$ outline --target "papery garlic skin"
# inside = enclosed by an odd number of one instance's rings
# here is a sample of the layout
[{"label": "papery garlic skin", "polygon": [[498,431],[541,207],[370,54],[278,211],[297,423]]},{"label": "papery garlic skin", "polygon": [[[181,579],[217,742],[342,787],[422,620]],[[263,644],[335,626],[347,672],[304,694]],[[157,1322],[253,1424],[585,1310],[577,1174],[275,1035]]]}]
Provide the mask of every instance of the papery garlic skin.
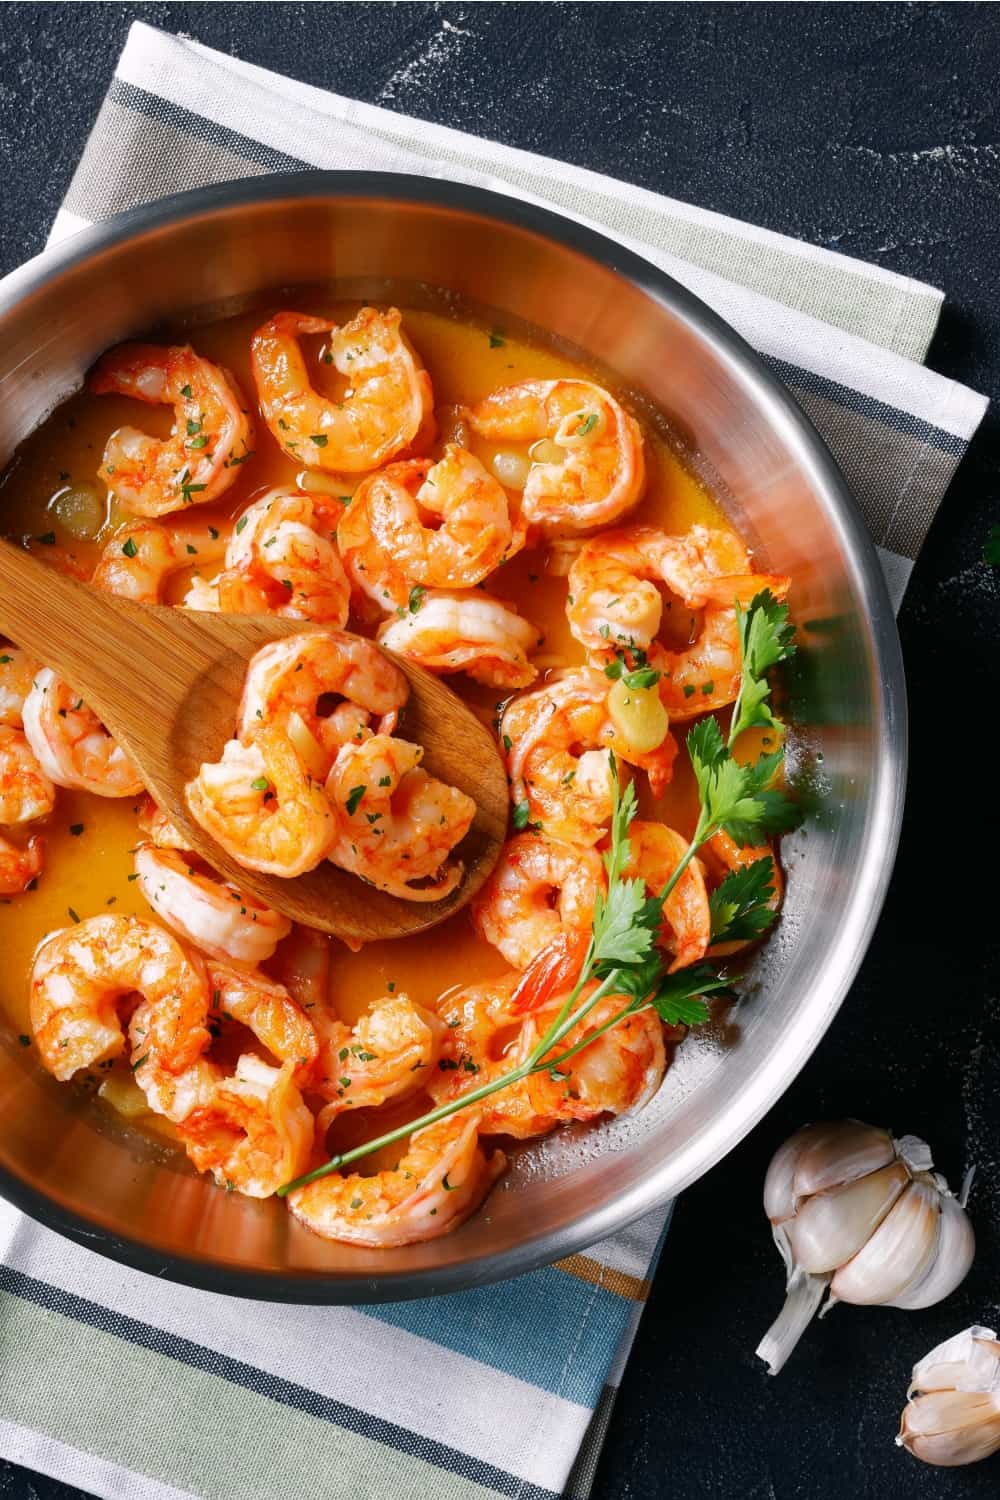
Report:
[{"label": "papery garlic skin", "polygon": [[889,1132],[856,1120],[812,1124],[795,1133],[774,1155],[765,1180],[764,1203],[787,1274],[786,1304],[756,1351],[774,1375],[781,1368],[826,1294],[824,1313],[837,1302],[914,1308],[929,1306],[947,1296],[966,1275],[975,1253],[974,1235],[962,1203],[953,1197],[944,1178],[934,1172],[930,1150],[921,1139],[909,1135],[895,1140]]},{"label": "papery garlic skin", "polygon": [[981,1460],[1000,1450],[1000,1345],[993,1330],[974,1325],[936,1347],[914,1367],[896,1443],[926,1463],[938,1466],[958,1466]]}]

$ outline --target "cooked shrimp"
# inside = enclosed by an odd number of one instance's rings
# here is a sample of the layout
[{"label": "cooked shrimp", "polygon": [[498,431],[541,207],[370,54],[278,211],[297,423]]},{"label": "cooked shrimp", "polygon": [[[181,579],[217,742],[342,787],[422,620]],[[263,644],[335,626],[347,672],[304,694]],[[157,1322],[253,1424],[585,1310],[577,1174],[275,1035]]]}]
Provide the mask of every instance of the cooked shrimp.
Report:
[{"label": "cooked shrimp", "polygon": [[400,993],[379,1000],[351,1027],[323,1012],[317,1012],[317,1024],[322,1040],[315,1087],[329,1102],[318,1116],[319,1129],[324,1129],[341,1111],[362,1107],[377,1108],[391,1099],[400,1099],[423,1088],[426,1072],[438,1059],[444,1028],[437,1016]]},{"label": "cooked shrimp", "polygon": [[6,836],[3,830],[47,816],[52,810],[55,800],[55,787],[42,769],[21,726],[23,707],[33,681],[33,663],[18,647],[0,643],[0,896],[7,897],[20,894],[40,876],[44,862],[44,841],[35,833],[23,842],[14,842]]},{"label": "cooked shrimp", "polygon": [[324,1012],[328,1002],[332,960],[332,939],[326,934],[295,922],[289,935],[282,940],[268,966],[269,972],[288,992],[299,1006],[306,1011],[318,1010]]},{"label": "cooked shrimp", "polygon": [[18,729],[22,727],[23,719],[22,714],[24,702],[31,688],[36,665],[21,648],[0,640],[0,725]]},{"label": "cooked shrimp", "polygon": [[[584,546],[569,573],[567,613],[572,634],[599,660],[608,660],[617,652],[635,664],[646,661],[661,674],[658,694],[673,719],[682,720],[725,706],[737,697],[740,677],[740,648],[734,601],[746,604],[765,587],[781,599],[788,590],[788,578],[750,573],[750,558],[738,537],[731,532],[696,525],[679,537],[643,526],[603,534]],[[684,649],[674,649],[657,639],[663,612],[662,587],[694,615],[701,611],[700,623],[692,617],[695,636]]]},{"label": "cooked shrimp", "polygon": [[524,544],[523,530],[514,535],[506,492],[473,455],[451,443],[440,461],[417,459],[396,463],[362,481],[339,523],[337,534],[341,557],[356,589],[386,610],[408,607],[413,585],[440,588],[467,588],[476,585]]},{"label": "cooked shrimp", "polygon": [[528,659],[528,653],[540,644],[539,630],[510,605],[477,591],[473,593],[434,591],[416,599],[416,607],[386,621],[377,634],[379,643],[434,672],[446,674],[461,672],[486,685],[510,690],[528,686],[537,676],[537,670]]},{"label": "cooked shrimp", "polygon": [[148,842],[158,849],[177,850],[184,850],[188,847],[186,840],[164,811],[159,808],[152,797],[147,794],[140,800],[138,811],[138,823]]},{"label": "cooked shrimp", "polygon": [[[537,1109],[557,1116],[561,1120],[588,1120],[605,1113],[616,1115],[641,1110],[658,1091],[666,1068],[663,1026],[654,1010],[650,1009],[632,1014],[601,1035],[564,1064],[532,1075]],[[592,1011],[546,1055],[553,1061],[625,1009],[630,998],[611,994],[597,1003]],[[560,1007],[555,1004],[550,1010],[531,1013],[525,1023],[521,1046],[529,1052],[538,1043]],[[593,984],[583,990],[583,1000],[594,989]]]},{"label": "cooked shrimp", "polygon": [[142,780],[125,753],[75,691],[49,668],[42,668],[35,675],[33,685],[23,707],[24,731],[42,771],[57,786],[87,791],[106,798],[135,797],[143,791]]},{"label": "cooked shrimp", "polygon": [[324,622],[339,628],[346,624],[350,605],[350,586],[336,546],[336,520],[315,496],[282,488],[271,490],[250,505],[238,518],[225,552],[225,569],[215,581],[219,607],[225,612],[256,613],[270,612],[280,616]]},{"label": "cooked shrimp", "polygon": [[152,843],[140,845],[135,854],[135,868],[141,892],[157,916],[177,933],[214,959],[227,959],[252,967],[271,957],[279,941],[291,930],[291,920],[215,876],[194,856],[169,848],[157,848]]},{"label": "cooked shrimp", "polygon": [[522,969],[565,928],[584,932],[592,925],[596,893],[606,888],[602,858],[592,849],[568,844],[525,832],[508,840],[493,872],[471,906],[475,928],[516,968]]},{"label": "cooked shrimp", "polygon": [[549,536],[589,531],[612,522],[633,507],[641,495],[645,477],[642,436],[636,421],[601,387],[583,380],[532,380],[498,390],[464,414],[474,431],[486,440],[531,444],[529,455],[534,461],[524,484],[521,514],[534,530]]},{"label": "cooked shrimp", "polygon": [[[666,1064],[662,1025],[653,1011],[640,1012],[620,1022],[551,1073],[552,1063],[629,1005],[628,997],[611,995],[598,1002],[594,1009],[547,1054],[548,1066],[478,1102],[481,1134],[506,1134],[521,1140],[546,1133],[563,1123],[638,1110],[657,1092]],[[514,1017],[510,980],[500,980],[491,985],[472,986],[447,1000],[441,1015],[447,1026],[437,1072],[433,1072],[426,1088],[437,1104],[453,1099],[508,1073],[526,1061],[559,1011],[561,999],[520,1019]]]},{"label": "cooked shrimp", "polygon": [[[437,1069],[431,1071],[425,1087],[436,1105],[451,1101],[510,1072],[527,1058],[526,1019],[512,1014],[513,978],[504,978],[485,985],[473,985],[449,997],[441,1015],[447,1027]],[[551,1101],[538,1093],[534,1075],[505,1086],[475,1105],[480,1115],[480,1134],[507,1135],[516,1139],[528,1139],[549,1133],[561,1122],[561,1115],[549,1108]]]},{"label": "cooked shrimp", "polygon": [[291,878],[315,867],[327,854],[338,830],[323,790],[304,769],[294,748],[281,730],[266,725],[248,745],[234,739],[226,743],[220,762],[203,764],[195,778],[184,788],[191,815],[231,856],[248,869]]},{"label": "cooked shrimp", "polygon": [[[309,770],[320,780],[327,776],[339,749],[346,743],[358,743],[374,731],[387,734],[395,728],[398,713],[408,697],[409,687],[404,674],[375,646],[362,638],[330,631],[284,637],[260,649],[250,661],[243,692],[237,734],[245,740],[253,738],[262,726],[271,725],[291,734],[292,740]],[[328,699],[335,696],[342,700],[330,708]]]},{"label": "cooked shrimp", "polygon": [[133,1040],[164,1069],[177,1075],[195,1063],[207,1045],[208,983],[203,964],[157,924],[140,918],[109,914],[90,918],[50,935],[36,951],[31,981],[30,1018],[41,1061],[57,1079],[66,1080],[79,1070],[122,1055],[125,1043],[118,1005],[129,996],[143,996],[142,1034]]},{"label": "cooked shrimp", "polygon": [[[660,940],[674,955],[671,972],[694,963],[704,957],[710,940],[710,917],[703,868],[696,857],[687,867],[665,903]],[[650,895],[659,894],[688,849],[688,840],[666,825],[635,819],[630,825],[628,835],[630,859],[624,873],[627,879],[643,879]]]},{"label": "cooked shrimp", "polygon": [[91,581],[97,588],[137,603],[154,604],[162,601],[164,587],[171,574],[191,564],[194,559],[209,564],[224,556],[225,544],[219,536],[213,538],[208,528],[168,529],[152,520],[134,522],[117,532],[105,545]]},{"label": "cooked shrimp", "polygon": [[313,1022],[282,985],[257,971],[246,971],[218,961],[209,961],[208,972],[213,1007],[249,1028],[257,1039],[278,1061],[292,1066],[296,1083],[303,1084],[311,1080],[319,1051],[319,1043]]},{"label": "cooked shrimp", "polygon": [[8,897],[20,894],[28,888],[41,874],[44,862],[44,845],[39,835],[32,835],[24,845],[11,842],[0,830],[0,897]]},{"label": "cooked shrimp", "polygon": [[126,509],[140,516],[155,517],[173,512],[193,503],[206,503],[218,499],[234,481],[252,450],[254,433],[245,400],[231,374],[197,355],[189,345],[164,347],[133,342],[111,350],[99,360],[90,378],[90,388],[95,394],[115,393],[148,403],[174,406],[175,418],[170,438],[161,441],[127,425],[116,430],[107,441],[99,474]]},{"label": "cooked shrimp", "polygon": [[325,1238],[380,1248],[396,1247],[437,1238],[457,1228],[478,1207],[506,1166],[506,1157],[498,1149],[488,1158],[478,1145],[478,1115],[463,1112],[415,1133],[397,1166],[372,1176],[332,1174],[295,1190],[288,1198],[289,1210],[307,1227]]},{"label": "cooked shrimp", "polygon": [[[455,888],[462,876],[461,863],[448,863],[450,853],[468,831],[476,810],[475,802],[459,790],[433,778],[418,767],[424,753],[421,746],[379,733],[361,744],[342,747],[326,782],[326,792],[336,817],[337,831],[329,856],[333,863],[404,899],[419,901],[439,900]],[[411,884],[429,880],[427,885]]]},{"label": "cooked shrimp", "polygon": [[577,668],[554,674],[543,686],[513,699],[503,713],[500,724],[501,742],[505,748],[514,806],[526,805],[529,820],[539,824],[546,833],[567,843],[594,844],[601,838],[611,818],[615,799],[609,754],[645,770],[657,795],[671,778],[678,746],[668,731],[656,750],[640,752],[630,746],[608,715],[609,678],[597,668]]},{"label": "cooked shrimp", "polygon": [[739,691],[741,675],[741,653],[735,603],[747,606],[757,594],[766,589],[779,599],[784,597],[790,585],[789,578],[770,575],[741,575],[717,578],[705,586],[701,628],[692,644],[680,651],[671,650],[656,642],[648,655],[650,664],[661,672],[659,696],[673,719],[682,720],[720,708],[735,701]]},{"label": "cooked shrimp", "polygon": [[[255,332],[251,345],[253,370],[262,412],[275,440],[284,451],[311,468],[352,474],[375,469],[422,437],[433,435],[433,394],[430,379],[402,332],[400,312],[392,307],[384,312],[367,306],[342,327],[322,318],[291,311],[280,312]],[[302,335],[330,334],[324,357],[348,383],[339,400],[325,398],[313,388],[298,340]]]},{"label": "cooked shrimp", "polygon": [[[773,870],[771,881],[772,893],[768,901],[769,908],[776,912],[780,909],[784,890],[784,877],[776,852],[770,845],[740,847],[728,834],[720,830],[703,847],[701,853],[713,887],[732,871],[752,864],[763,858],[771,857]],[[751,939],[712,944],[709,952],[716,957],[727,956],[748,946]]]},{"label": "cooked shrimp", "polygon": [[234,1076],[219,1078],[210,1094],[177,1125],[177,1133],[196,1169],[211,1173],[218,1185],[254,1198],[268,1198],[284,1183],[302,1172],[308,1164],[314,1141],[314,1120],[292,1078],[291,1063],[276,1069],[250,1053],[239,1057]]},{"label": "cooked shrimp", "polygon": [[0,826],[18,825],[46,816],[52,811],[55,801],[55,787],[42,769],[26,736],[21,730],[0,726]]},{"label": "cooked shrimp", "polygon": [[588,650],[603,658],[617,649],[648,650],[660,631],[664,602],[661,587],[682,600],[689,609],[699,609],[708,601],[704,589],[717,576],[749,573],[749,558],[742,544],[733,533],[695,525],[683,536],[673,536],[650,527],[631,527],[605,533],[586,542],[569,570],[567,612],[571,632]]}]

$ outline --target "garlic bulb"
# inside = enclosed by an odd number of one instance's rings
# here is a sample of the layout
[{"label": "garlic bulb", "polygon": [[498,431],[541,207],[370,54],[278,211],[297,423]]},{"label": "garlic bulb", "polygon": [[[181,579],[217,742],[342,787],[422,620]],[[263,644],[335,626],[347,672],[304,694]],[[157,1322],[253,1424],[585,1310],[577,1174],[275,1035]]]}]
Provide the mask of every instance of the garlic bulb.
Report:
[{"label": "garlic bulb", "polygon": [[923,1461],[938,1466],[956,1466],[977,1461],[1000,1450],[1000,1345],[993,1330],[974,1325],[936,1347],[915,1366],[896,1442]]},{"label": "garlic bulb", "polygon": [[764,1185],[764,1206],[788,1275],[785,1307],[756,1350],[773,1375],[782,1367],[827,1293],[825,1312],[837,1302],[916,1309],[932,1305],[947,1296],[965,1277],[974,1256],[974,1234],[964,1209],[965,1195],[956,1200],[943,1177],[934,1172],[929,1147],[915,1136],[894,1139],[888,1131],[852,1120],[808,1125],[791,1137],[773,1157]]}]

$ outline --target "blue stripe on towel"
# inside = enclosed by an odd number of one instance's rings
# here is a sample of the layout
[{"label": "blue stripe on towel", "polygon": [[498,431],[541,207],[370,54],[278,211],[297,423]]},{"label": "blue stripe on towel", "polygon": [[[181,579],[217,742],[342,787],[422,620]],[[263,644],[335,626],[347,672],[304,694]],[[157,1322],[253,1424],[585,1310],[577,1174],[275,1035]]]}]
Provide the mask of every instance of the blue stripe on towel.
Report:
[{"label": "blue stripe on towel", "polygon": [[[477,1288],[444,1297],[368,1306],[356,1310],[540,1387],[567,1400],[594,1408],[606,1380],[609,1350],[616,1348],[631,1318],[635,1304],[617,1294],[549,1266],[513,1281]],[[573,1329],[576,1336],[567,1344],[553,1337],[553,1329]]]}]

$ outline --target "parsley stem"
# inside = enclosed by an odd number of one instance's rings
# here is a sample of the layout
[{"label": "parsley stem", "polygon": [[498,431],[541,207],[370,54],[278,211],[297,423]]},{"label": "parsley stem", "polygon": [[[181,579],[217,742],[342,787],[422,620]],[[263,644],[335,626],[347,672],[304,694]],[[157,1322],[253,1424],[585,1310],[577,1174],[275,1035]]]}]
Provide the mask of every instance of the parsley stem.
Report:
[{"label": "parsley stem", "polygon": [[277,1189],[277,1196],[282,1197],[296,1189],[321,1178],[383,1147],[410,1136],[416,1131],[449,1117],[527,1076],[531,1068],[527,1061],[511,1072],[441,1105],[415,1120],[406,1123],[376,1138],[331,1158],[327,1162]]},{"label": "parsley stem", "polygon": [[[571,1014],[567,1014],[567,1003],[562,1007],[559,1014],[522,1064],[505,1074],[433,1109],[422,1116],[359,1146],[331,1158],[324,1164],[278,1188],[277,1195],[283,1197],[293,1190],[319,1179],[379,1149],[411,1135],[418,1130],[438,1122],[518,1082],[547,1065],[542,1060],[547,1052],[585,1017],[597,1002],[613,989],[617,974],[616,970],[599,984],[591,996]],[[570,997],[578,994],[586,980],[581,977]],[[587,1045],[592,1037],[582,1043]]]},{"label": "parsley stem", "polygon": [[719,831],[718,826],[706,820],[704,811],[702,811],[694,833],[687,849],[660,892],[658,899],[662,902],[666,901],[678,883],[691,861],[702,846]]},{"label": "parsley stem", "polygon": [[[527,1060],[527,1064],[531,1070],[544,1059],[545,1055],[587,1015],[602,998],[613,992],[619,976],[619,970],[614,970],[597,987],[582,1005],[571,1013],[568,1013],[568,1001],[562,1008],[559,1014],[532,1051]],[[575,993],[579,992],[586,980],[580,980],[576,986]]]},{"label": "parsley stem", "polygon": [[590,1045],[601,1035],[612,1029],[628,1016],[648,1008],[648,999],[641,1002],[634,1001],[592,1031],[557,1058],[541,1060],[533,1067],[532,1072],[546,1071],[557,1068]]}]

